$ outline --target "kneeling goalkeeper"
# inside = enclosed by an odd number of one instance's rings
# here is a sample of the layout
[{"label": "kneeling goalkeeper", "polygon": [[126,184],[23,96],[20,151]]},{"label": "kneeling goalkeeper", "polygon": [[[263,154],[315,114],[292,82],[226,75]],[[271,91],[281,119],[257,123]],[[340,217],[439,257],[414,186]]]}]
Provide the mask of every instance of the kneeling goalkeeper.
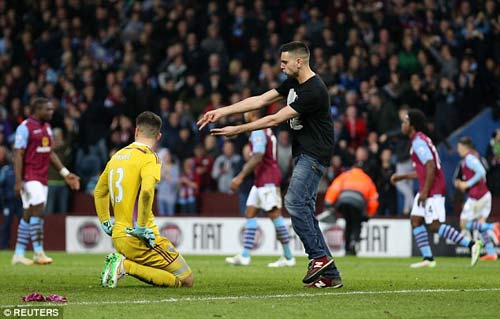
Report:
[{"label": "kneeling goalkeeper", "polygon": [[[105,232],[112,237],[114,246],[118,252],[106,256],[104,269],[101,275],[101,286],[112,288],[116,287],[118,280],[127,274],[153,285],[171,287],[191,287],[193,283],[192,272],[182,256],[168,239],[160,236],[152,213],[155,185],[160,179],[161,161],[152,149],[154,145],[161,137],[160,129],[163,121],[152,112],[143,112],[136,118],[135,142],[123,148],[113,155],[100,177],[94,192],[96,211]],[[137,197],[138,203],[137,221],[134,228],[133,212]],[[114,209],[115,224],[111,223],[109,208],[109,201]]]}]

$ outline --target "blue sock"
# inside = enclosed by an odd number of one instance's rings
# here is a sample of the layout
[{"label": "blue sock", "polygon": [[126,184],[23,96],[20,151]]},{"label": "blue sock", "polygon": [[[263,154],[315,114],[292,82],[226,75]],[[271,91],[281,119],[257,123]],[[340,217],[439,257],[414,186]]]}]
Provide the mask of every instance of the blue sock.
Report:
[{"label": "blue sock", "polygon": [[443,224],[441,224],[438,233],[441,237],[446,238],[451,240],[456,244],[466,247],[469,247],[470,241],[461,234],[456,229],[449,225]]},{"label": "blue sock", "polygon": [[244,238],[242,256],[246,257],[250,257],[250,251],[254,246],[254,242],[256,234],[257,228],[257,219],[255,218],[251,218],[246,220],[246,224],[244,232]]},{"label": "blue sock", "polygon": [[18,228],[17,240],[15,250],[15,254],[18,255],[24,255],[25,253],[26,248],[29,243],[30,239],[30,224],[23,219],[21,219]]},{"label": "blue sock", "polygon": [[413,234],[415,238],[417,245],[420,250],[422,255],[424,258],[432,260],[434,258],[433,257],[429,242],[427,228],[423,225],[422,225],[413,229]]},{"label": "blue sock", "polygon": [[487,231],[483,231],[485,232],[481,232],[481,236],[484,244],[484,246],[488,255],[495,255],[497,254],[495,248]]},{"label": "blue sock", "polygon": [[283,250],[284,255],[286,259],[292,259],[293,257],[291,250],[289,246],[290,237],[283,217],[281,216],[273,220],[273,224],[274,224],[276,230],[277,238],[280,242],[282,244]]},{"label": "blue sock", "polygon": [[39,217],[31,217],[30,220],[30,232],[33,248],[35,254],[43,252],[43,219]]},{"label": "blue sock", "polygon": [[471,230],[477,230],[480,232],[491,230],[495,229],[494,228],[494,224],[492,223],[484,223],[477,221],[468,221],[466,225],[466,229]]}]

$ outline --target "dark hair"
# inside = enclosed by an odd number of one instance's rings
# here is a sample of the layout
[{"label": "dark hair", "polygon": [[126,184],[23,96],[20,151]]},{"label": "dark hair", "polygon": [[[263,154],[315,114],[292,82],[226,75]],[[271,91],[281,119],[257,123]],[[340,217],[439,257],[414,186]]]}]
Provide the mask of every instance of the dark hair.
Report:
[{"label": "dark hair", "polygon": [[458,142],[458,143],[463,145],[471,149],[475,149],[475,146],[471,138],[467,136],[463,136],[465,137],[460,138]]},{"label": "dark hair", "polygon": [[417,109],[409,109],[407,115],[408,113],[409,122],[410,126],[413,126],[416,131],[421,131],[419,132],[427,133],[427,122],[426,117],[423,112]]},{"label": "dark hair", "polygon": [[152,138],[156,138],[160,132],[161,126],[162,126],[162,122],[161,118],[157,115],[149,111],[146,111],[139,114],[136,119],[136,125],[137,129],[147,137]]},{"label": "dark hair", "polygon": [[280,53],[286,52],[295,53],[293,54],[299,55],[307,59],[309,59],[310,53],[309,49],[305,43],[298,41],[294,41],[282,45],[280,49]]},{"label": "dark hair", "polygon": [[30,107],[32,113],[44,106],[46,104],[50,102],[47,98],[39,97],[32,100]]}]

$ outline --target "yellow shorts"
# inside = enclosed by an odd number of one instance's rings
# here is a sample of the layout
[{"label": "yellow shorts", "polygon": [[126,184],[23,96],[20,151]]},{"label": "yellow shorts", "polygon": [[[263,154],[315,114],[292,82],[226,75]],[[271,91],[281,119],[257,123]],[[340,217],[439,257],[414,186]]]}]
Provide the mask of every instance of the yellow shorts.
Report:
[{"label": "yellow shorts", "polygon": [[155,239],[156,246],[154,248],[150,248],[141,240],[133,236],[127,236],[125,237],[113,238],[113,242],[116,249],[120,254],[124,255],[126,259],[130,260],[138,264],[164,270],[173,274],[182,281],[191,275],[191,270],[182,256],[168,239],[160,236]]}]

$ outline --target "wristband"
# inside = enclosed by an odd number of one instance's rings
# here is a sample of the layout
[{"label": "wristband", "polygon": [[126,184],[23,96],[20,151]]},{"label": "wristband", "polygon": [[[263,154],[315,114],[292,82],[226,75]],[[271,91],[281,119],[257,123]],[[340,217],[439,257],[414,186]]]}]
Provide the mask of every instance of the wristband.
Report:
[{"label": "wristband", "polygon": [[67,177],[70,173],[70,172],[66,167],[62,167],[64,168],[60,169],[59,173],[63,178]]}]

